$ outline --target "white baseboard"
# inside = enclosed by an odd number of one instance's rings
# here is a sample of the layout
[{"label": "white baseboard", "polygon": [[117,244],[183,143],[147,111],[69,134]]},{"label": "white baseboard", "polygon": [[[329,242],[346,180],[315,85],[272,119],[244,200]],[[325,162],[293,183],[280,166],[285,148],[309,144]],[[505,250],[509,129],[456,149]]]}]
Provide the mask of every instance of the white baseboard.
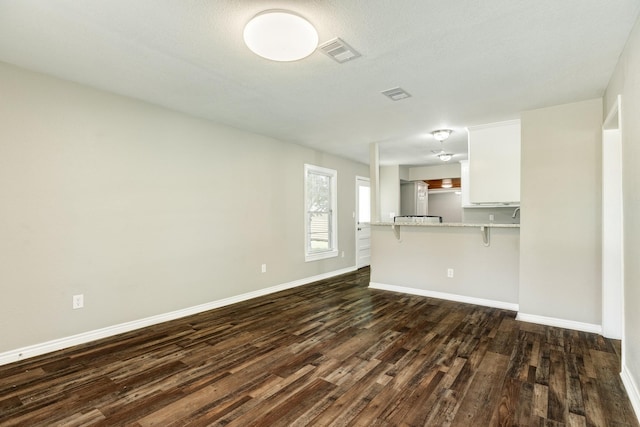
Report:
[{"label": "white baseboard", "polygon": [[518,313],[516,320],[563,328],[599,334],[602,335],[602,329],[601,325],[580,322],[556,318],[522,313]]},{"label": "white baseboard", "polygon": [[628,368],[623,364],[620,375],[634,410],[637,419],[640,423],[640,390],[637,385],[633,378],[630,374]]},{"label": "white baseboard", "polygon": [[127,322],[50,341],[0,353],[0,365],[3,365],[70,347],[142,328],[214,309],[303,285],[347,273],[357,271],[355,266],[297,280],[263,289],[219,300],[133,321]]},{"label": "white baseboard", "polygon": [[375,289],[390,291],[409,294],[435,298],[490,307],[514,311],[518,311],[519,305],[515,303],[511,303],[505,302],[472,297],[440,292],[407,287],[370,282],[369,287]]}]

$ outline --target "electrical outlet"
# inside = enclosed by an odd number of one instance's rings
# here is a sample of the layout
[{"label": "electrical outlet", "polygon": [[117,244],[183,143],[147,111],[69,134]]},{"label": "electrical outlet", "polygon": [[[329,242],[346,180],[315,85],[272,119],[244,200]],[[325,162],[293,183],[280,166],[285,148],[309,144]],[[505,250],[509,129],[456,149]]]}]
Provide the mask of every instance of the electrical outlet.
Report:
[{"label": "electrical outlet", "polygon": [[79,295],[74,295],[72,298],[72,308],[75,309],[79,309],[84,307],[84,299],[83,294],[77,294]]},{"label": "electrical outlet", "polygon": [[448,268],[447,271],[447,277],[449,278],[453,278],[454,276],[454,269],[452,268]]},{"label": "electrical outlet", "polygon": [[343,250],[341,253],[341,258],[344,258],[345,257],[345,253]]},{"label": "electrical outlet", "polygon": [[267,269],[267,265],[266,264],[262,264],[261,267],[261,271],[262,273],[266,273]]},{"label": "electrical outlet", "polygon": [[492,221],[494,221],[494,215],[492,214],[489,215],[489,220]]}]

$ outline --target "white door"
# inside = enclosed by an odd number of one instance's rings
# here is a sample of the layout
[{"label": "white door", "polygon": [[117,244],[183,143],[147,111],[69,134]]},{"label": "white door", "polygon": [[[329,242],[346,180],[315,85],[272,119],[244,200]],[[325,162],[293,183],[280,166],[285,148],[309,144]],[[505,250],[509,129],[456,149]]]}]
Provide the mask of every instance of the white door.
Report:
[{"label": "white door", "polygon": [[370,255],[371,251],[370,246],[370,223],[371,219],[370,210],[371,208],[370,203],[370,182],[369,178],[357,177],[356,180],[356,268],[359,268],[370,265]]}]

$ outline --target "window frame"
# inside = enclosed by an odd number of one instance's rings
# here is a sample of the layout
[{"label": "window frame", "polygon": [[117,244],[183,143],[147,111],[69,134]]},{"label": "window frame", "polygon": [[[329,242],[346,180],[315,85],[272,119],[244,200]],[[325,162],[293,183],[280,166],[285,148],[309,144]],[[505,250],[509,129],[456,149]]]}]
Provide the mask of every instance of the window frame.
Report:
[{"label": "window frame", "polygon": [[[338,217],[337,194],[337,184],[338,174],[337,170],[331,169],[310,164],[304,164],[304,244],[305,262],[337,257],[339,252],[338,245]],[[310,228],[311,220],[309,206],[310,197],[308,181],[310,174],[320,175],[325,176],[330,178],[330,190],[329,225],[328,238],[329,248],[325,250],[311,250],[311,232]]]}]

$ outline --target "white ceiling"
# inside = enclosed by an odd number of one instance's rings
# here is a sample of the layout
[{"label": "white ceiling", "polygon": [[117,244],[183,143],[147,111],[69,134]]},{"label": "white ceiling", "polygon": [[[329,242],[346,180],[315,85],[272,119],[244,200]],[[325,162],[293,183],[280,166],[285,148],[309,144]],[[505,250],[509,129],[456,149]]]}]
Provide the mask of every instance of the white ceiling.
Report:
[{"label": "white ceiling", "polygon": [[[381,159],[384,163],[417,164],[439,163],[432,151],[441,148],[428,132],[446,126],[456,131],[444,145],[460,159],[466,157],[466,126],[516,118],[521,111],[598,97],[602,95],[640,9],[640,0],[395,0],[0,0],[0,60],[58,77],[157,104],[186,113],[368,163],[370,142],[380,142]],[[317,51],[304,60],[290,63],[270,62],[251,53],[242,42],[242,29],[249,19],[265,9],[289,9],[309,19],[319,31],[320,43],[339,36],[363,56],[341,65]],[[395,103],[379,93],[399,85],[413,97]]]}]

